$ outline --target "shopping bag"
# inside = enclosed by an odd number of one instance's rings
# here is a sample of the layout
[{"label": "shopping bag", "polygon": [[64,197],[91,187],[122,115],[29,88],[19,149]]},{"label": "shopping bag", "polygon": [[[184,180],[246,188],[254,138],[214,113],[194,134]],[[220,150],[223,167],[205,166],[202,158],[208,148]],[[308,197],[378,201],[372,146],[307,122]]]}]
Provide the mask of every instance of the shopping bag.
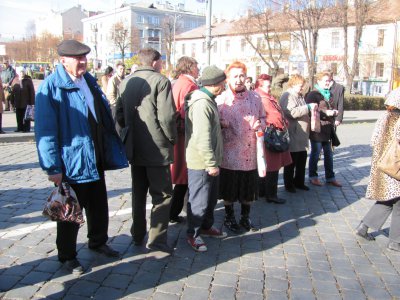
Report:
[{"label": "shopping bag", "polygon": [[25,113],[24,120],[27,121],[34,121],[34,105],[27,105],[27,107]]},{"label": "shopping bag", "polygon": [[264,138],[264,132],[260,130],[256,132],[257,144],[257,148],[256,146],[257,152],[257,165],[259,177],[265,177],[266,175],[266,161],[265,157]]},{"label": "shopping bag", "polygon": [[42,214],[46,217],[53,221],[72,222],[79,224],[83,224],[84,222],[83,214],[75,193],[68,183],[64,182],[52,191],[45,204]]}]

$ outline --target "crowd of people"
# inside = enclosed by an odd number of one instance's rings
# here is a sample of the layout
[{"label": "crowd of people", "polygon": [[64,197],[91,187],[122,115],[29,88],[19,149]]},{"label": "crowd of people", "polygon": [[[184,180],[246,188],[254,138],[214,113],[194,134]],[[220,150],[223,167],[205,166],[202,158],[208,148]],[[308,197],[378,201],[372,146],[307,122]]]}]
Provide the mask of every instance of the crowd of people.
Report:
[{"label": "crowd of people", "polygon": [[[342,121],[344,88],[333,81],[333,74],[327,71],[316,74],[317,84],[309,91],[305,91],[306,81],[300,74],[291,76],[280,99],[276,99],[271,92],[273,77],[262,73],[254,80],[247,76],[246,64],[238,61],[233,62],[224,70],[214,66],[206,66],[200,74],[198,62],[190,57],[182,57],[178,60],[173,81],[161,74],[163,64],[160,52],[150,48],[141,49],[138,54],[140,64],[126,77],[123,63],[116,65],[114,75],[111,67],[107,68],[99,86],[96,79],[87,71],[87,55],[90,51],[89,47],[75,40],[64,40],[57,49],[61,61],[52,75],[46,78],[36,94],[36,110],[35,133],[40,165],[54,184],[59,185],[66,180],[75,191],[80,205],[85,208],[88,230],[89,249],[111,257],[118,257],[119,253],[108,245],[108,214],[107,195],[104,171],[130,167],[132,184],[132,224],[130,232],[135,246],[145,247],[151,251],[173,252],[173,248],[168,242],[168,223],[181,223],[185,221],[181,213],[187,200],[187,242],[196,252],[208,251],[205,237],[222,238],[228,236],[225,231],[214,226],[214,210],[218,199],[222,199],[225,211],[224,227],[233,234],[259,230],[251,218],[251,206],[254,201],[264,198],[268,202],[282,205],[287,201],[278,195],[278,172],[283,168],[284,188],[291,193],[310,190],[305,177],[308,150],[311,143],[308,172],[309,185],[322,186],[317,166],[322,150],[325,172],[325,183],[339,188],[343,186],[336,179],[333,165],[332,136]],[[65,222],[57,222],[57,240],[58,258],[72,273],[80,274],[85,271],[77,259],[76,244],[79,225]],[[266,177],[259,177],[257,157],[257,132],[264,132],[268,128],[289,132],[290,140],[288,147],[281,152],[265,148]],[[374,217],[366,217],[355,232],[370,240],[369,227],[379,229],[379,222],[369,221]],[[146,219],[146,201],[149,192],[152,204],[150,219]],[[391,250],[399,246],[398,232],[393,235]],[[240,205],[240,219],[236,220],[235,201]],[[30,86],[25,81],[26,75],[22,75],[21,89]],[[391,202],[393,210],[399,205]],[[11,83],[8,77],[5,86]],[[384,199],[392,197],[385,194]],[[22,130],[30,127],[23,125]]]}]

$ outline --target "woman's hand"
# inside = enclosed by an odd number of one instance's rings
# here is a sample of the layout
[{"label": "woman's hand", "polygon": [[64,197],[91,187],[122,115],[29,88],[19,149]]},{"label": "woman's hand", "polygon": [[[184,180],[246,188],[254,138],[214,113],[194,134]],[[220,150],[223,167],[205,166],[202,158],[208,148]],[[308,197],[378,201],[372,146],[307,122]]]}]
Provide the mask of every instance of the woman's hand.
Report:
[{"label": "woman's hand", "polygon": [[261,128],[261,122],[259,119],[257,120],[253,123],[252,129],[256,131]]}]

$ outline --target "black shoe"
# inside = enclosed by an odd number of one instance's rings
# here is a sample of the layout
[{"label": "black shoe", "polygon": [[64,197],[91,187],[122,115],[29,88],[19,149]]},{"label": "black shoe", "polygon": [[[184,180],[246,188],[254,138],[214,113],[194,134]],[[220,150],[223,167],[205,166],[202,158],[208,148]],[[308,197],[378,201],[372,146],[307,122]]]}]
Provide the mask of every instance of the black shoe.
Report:
[{"label": "black shoe", "polygon": [[356,229],[355,230],[356,234],[369,241],[375,240],[375,239],[372,235],[368,233],[368,226],[367,226],[362,222],[360,222],[360,223]]},{"label": "black shoe", "polygon": [[293,186],[287,186],[289,187],[285,187],[285,190],[291,193],[296,193],[296,188]]},{"label": "black shoe", "polygon": [[279,198],[276,196],[268,196],[270,197],[266,197],[266,201],[268,202],[272,202],[278,204],[283,204],[287,201],[285,199]]},{"label": "black shoe", "polygon": [[308,186],[304,185],[299,186],[295,185],[295,188],[298,189],[302,190],[309,191],[310,189]]},{"label": "black shoe", "polygon": [[164,252],[170,254],[172,254],[174,251],[174,249],[168,245],[166,244],[148,244],[147,247],[150,251],[157,251]]},{"label": "black shoe", "polygon": [[227,229],[236,234],[241,232],[240,227],[239,225],[238,225],[236,220],[234,216],[225,216],[224,223],[224,225]]},{"label": "black shoe", "polygon": [[180,216],[175,216],[177,217],[171,217],[169,221],[169,222],[173,224],[176,223],[182,223],[184,222],[184,218]]},{"label": "black shoe", "polygon": [[65,261],[63,264],[63,267],[70,273],[74,275],[78,276],[84,273],[83,267],[82,266],[76,258],[74,259]]},{"label": "black shoe", "polygon": [[16,130],[13,132],[24,132],[21,130]]},{"label": "black shoe", "polygon": [[400,249],[400,243],[390,241],[387,247],[387,248],[394,251],[398,251],[399,253]]},{"label": "black shoe", "polygon": [[2,130],[0,130],[0,134],[4,134],[7,133]]},{"label": "black shoe", "polygon": [[91,250],[92,250],[99,253],[104,255],[108,257],[113,257],[115,258],[120,256],[120,253],[117,251],[113,249],[109,246],[105,244],[101,246],[96,248],[91,248]]},{"label": "black shoe", "polygon": [[239,222],[240,225],[247,231],[258,231],[259,229],[254,226],[251,221],[250,218],[242,217]]}]

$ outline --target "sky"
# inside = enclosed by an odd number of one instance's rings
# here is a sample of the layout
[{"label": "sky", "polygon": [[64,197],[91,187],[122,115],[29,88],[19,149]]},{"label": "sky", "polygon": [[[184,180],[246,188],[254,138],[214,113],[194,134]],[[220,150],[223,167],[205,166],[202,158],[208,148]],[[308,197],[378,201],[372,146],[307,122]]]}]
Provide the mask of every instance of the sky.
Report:
[{"label": "sky", "polygon": [[[3,38],[10,38],[21,39],[26,36],[27,28],[32,22],[28,22],[33,20],[46,12],[51,10],[58,11],[62,11],[81,4],[84,9],[94,11],[105,11],[110,10],[121,3],[121,0],[0,0],[0,40]],[[222,15],[228,18],[232,18],[239,14],[244,16],[248,0],[212,0],[213,15],[219,16]],[[195,10],[207,7],[205,3],[200,3],[202,0],[168,0],[172,3],[184,2],[186,10]],[[140,0],[134,1],[129,2],[136,2]]]}]

